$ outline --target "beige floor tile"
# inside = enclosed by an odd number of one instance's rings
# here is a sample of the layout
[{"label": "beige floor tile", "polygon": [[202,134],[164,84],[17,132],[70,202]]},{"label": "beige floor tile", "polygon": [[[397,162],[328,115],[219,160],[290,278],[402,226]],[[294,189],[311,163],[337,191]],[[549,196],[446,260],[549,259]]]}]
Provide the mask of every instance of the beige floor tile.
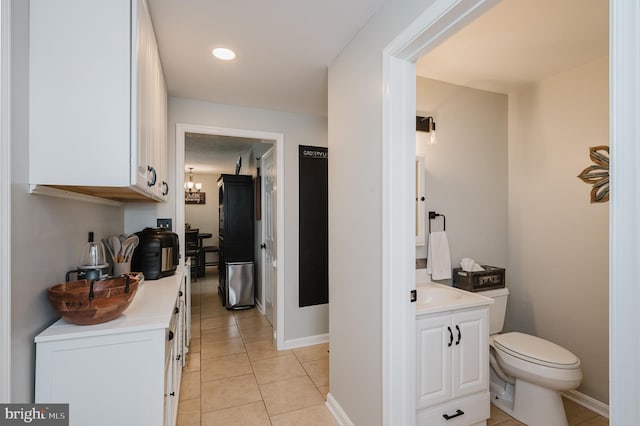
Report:
[{"label": "beige floor tile", "polygon": [[245,343],[249,343],[266,340],[271,342],[273,339],[273,328],[270,326],[261,326],[256,328],[240,329],[240,333]]},{"label": "beige floor tile", "polygon": [[240,337],[236,337],[224,341],[212,342],[206,342],[201,344],[201,369],[205,362],[205,361],[214,358],[242,353],[246,352],[244,343]]},{"label": "beige floor tile", "polygon": [[579,426],[608,426],[609,424],[609,419],[606,418],[599,415],[595,417],[582,423],[579,423]]},{"label": "beige floor tile", "polygon": [[566,398],[562,398],[569,426],[574,426],[580,424],[597,416],[597,414],[578,404]]},{"label": "beige floor tile", "polygon": [[182,374],[181,384],[180,389],[180,400],[185,400],[192,399],[200,397],[200,372],[194,372],[190,373],[186,373]]},{"label": "beige floor tile", "polygon": [[294,353],[290,350],[282,351],[277,351],[276,347],[274,342],[270,341],[260,341],[256,342],[245,343],[246,349],[252,362],[255,361],[282,356],[286,356]]},{"label": "beige floor tile", "polygon": [[246,353],[239,354],[209,359],[204,363],[201,369],[201,382],[209,381],[244,375],[248,374],[252,374],[252,368]]},{"label": "beige floor tile", "polygon": [[220,317],[229,317],[233,318],[233,314],[224,307],[219,305],[219,303],[216,303],[215,307],[206,307],[202,310],[201,314],[201,319],[206,319]]},{"label": "beige floor tile", "polygon": [[329,392],[330,388],[327,384],[327,386],[317,386],[316,384],[316,386],[318,390],[326,401],[327,395]]},{"label": "beige floor tile", "polygon": [[192,338],[196,338],[201,337],[201,330],[200,321],[196,321],[198,322],[192,322],[191,327],[191,334]]},{"label": "beige floor tile", "polygon": [[271,418],[272,426],[332,426],[339,425],[324,404],[322,404],[278,415]]},{"label": "beige floor tile", "polygon": [[261,395],[256,381],[254,376],[250,374],[242,376],[202,383],[201,399],[202,403],[201,407],[203,413],[250,403],[261,400]]},{"label": "beige floor tile", "polygon": [[490,417],[487,421],[487,426],[490,426],[498,424],[503,421],[510,419],[510,416],[503,411],[491,404],[490,407]]},{"label": "beige floor tile", "polygon": [[270,326],[270,324],[266,318],[262,315],[261,314],[257,315],[244,317],[236,317],[236,323],[240,329],[253,329],[261,327]]},{"label": "beige floor tile", "polygon": [[200,371],[200,353],[193,353],[190,351],[186,356],[186,361],[185,366],[183,370],[183,373],[188,373],[193,372]]},{"label": "beige floor tile", "polygon": [[230,326],[232,327],[219,328],[208,330],[201,331],[201,338],[203,343],[208,342],[217,342],[240,336],[239,329],[235,326]]},{"label": "beige floor tile", "polygon": [[329,358],[307,362],[302,364],[303,367],[316,386],[329,386]]},{"label": "beige floor tile", "polygon": [[233,316],[221,315],[223,316],[214,316],[209,318],[205,318],[201,319],[200,329],[203,331],[214,329],[234,327],[236,325]]},{"label": "beige floor tile", "polygon": [[512,418],[508,418],[508,419],[504,421],[497,424],[495,425],[498,426],[528,426]]},{"label": "beige floor tile", "polygon": [[260,385],[260,388],[265,405],[270,416],[273,416],[287,412],[322,404],[324,401],[321,395],[311,381],[307,376]]},{"label": "beige floor tile", "polygon": [[180,401],[179,406],[177,420],[177,426],[200,426],[201,422],[201,415],[200,398],[191,399]]},{"label": "beige floor tile", "polygon": [[197,338],[192,336],[192,337],[189,344],[189,353],[199,353],[200,351],[201,344],[200,343],[200,339],[198,336]]},{"label": "beige floor tile", "polygon": [[252,403],[210,412],[203,415],[202,422],[202,426],[270,426],[271,424],[264,405],[262,401]]},{"label": "beige floor tile", "polygon": [[256,361],[252,363],[254,373],[259,384],[264,384],[289,379],[296,377],[305,376],[305,371],[293,354],[288,356],[272,358]]},{"label": "beige floor tile", "polygon": [[323,344],[317,345],[309,347],[301,348],[293,350],[296,356],[301,363],[323,359],[329,359],[329,346],[328,342]]}]

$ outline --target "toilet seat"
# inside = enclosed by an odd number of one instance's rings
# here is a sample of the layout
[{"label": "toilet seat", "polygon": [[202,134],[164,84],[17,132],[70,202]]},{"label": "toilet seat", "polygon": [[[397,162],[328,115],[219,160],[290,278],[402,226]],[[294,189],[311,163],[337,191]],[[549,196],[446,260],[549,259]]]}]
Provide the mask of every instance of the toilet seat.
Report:
[{"label": "toilet seat", "polygon": [[543,366],[560,369],[575,369],[580,367],[580,360],[572,353],[566,349],[556,344],[540,338],[522,333],[516,332],[511,332],[494,336],[493,342],[496,348],[508,354],[524,361]]}]

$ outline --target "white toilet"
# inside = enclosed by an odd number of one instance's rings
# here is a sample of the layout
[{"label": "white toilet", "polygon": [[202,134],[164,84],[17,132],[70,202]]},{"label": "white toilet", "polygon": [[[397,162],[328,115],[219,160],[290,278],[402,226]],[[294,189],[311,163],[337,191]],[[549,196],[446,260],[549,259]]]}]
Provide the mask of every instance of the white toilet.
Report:
[{"label": "white toilet", "polygon": [[567,426],[567,421],[560,393],[577,388],[582,380],[581,361],[567,349],[546,340],[526,334],[515,332],[501,334],[505,318],[508,288],[478,292],[478,294],[494,299],[494,304],[490,306],[490,390],[492,403],[518,420],[530,426]]}]

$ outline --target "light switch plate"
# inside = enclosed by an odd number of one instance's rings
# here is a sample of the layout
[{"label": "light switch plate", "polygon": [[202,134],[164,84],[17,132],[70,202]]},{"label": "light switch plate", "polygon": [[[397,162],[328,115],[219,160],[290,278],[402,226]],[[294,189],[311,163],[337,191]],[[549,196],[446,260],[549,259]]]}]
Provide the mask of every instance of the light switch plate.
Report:
[{"label": "light switch plate", "polygon": [[163,228],[169,231],[172,231],[172,219],[170,218],[158,218],[157,221],[157,227]]}]

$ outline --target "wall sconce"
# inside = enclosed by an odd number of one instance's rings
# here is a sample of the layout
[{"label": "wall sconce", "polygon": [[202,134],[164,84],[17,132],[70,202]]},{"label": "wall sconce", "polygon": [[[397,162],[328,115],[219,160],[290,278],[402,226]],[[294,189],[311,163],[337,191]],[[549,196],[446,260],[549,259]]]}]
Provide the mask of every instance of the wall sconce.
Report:
[{"label": "wall sconce", "polygon": [[416,131],[420,131],[429,133],[429,144],[437,144],[436,135],[436,127],[435,122],[432,116],[424,117],[416,116]]},{"label": "wall sconce", "polygon": [[194,183],[193,180],[193,168],[189,168],[189,171],[188,176],[189,180],[184,184],[185,190],[189,192],[190,194],[191,192],[192,194],[194,187],[197,192],[200,192],[202,188],[202,183]]}]

